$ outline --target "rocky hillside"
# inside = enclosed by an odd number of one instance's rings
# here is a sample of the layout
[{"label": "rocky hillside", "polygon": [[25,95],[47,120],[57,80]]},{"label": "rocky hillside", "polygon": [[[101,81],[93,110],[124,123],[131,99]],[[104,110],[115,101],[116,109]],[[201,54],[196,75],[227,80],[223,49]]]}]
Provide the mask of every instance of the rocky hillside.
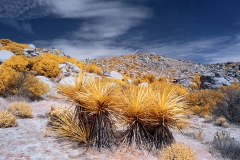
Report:
[{"label": "rocky hillside", "polygon": [[29,65],[35,63],[29,61],[39,61],[37,57],[42,57],[58,64],[58,68],[55,70],[59,70],[54,77],[47,75],[36,74],[39,76],[47,76],[45,77],[40,77],[41,80],[48,81],[49,84],[60,82],[64,78],[68,80],[73,79],[73,75],[78,73],[81,70],[92,73],[97,75],[101,75],[110,77],[114,77],[118,79],[127,79],[131,83],[139,79],[141,83],[145,81],[144,76],[151,76],[152,79],[158,80],[163,77],[167,79],[167,81],[181,84],[185,87],[191,88],[196,83],[203,89],[207,88],[212,89],[228,85],[233,82],[240,83],[240,62],[231,62],[212,64],[202,64],[184,60],[182,59],[175,59],[149,53],[143,53],[131,54],[123,56],[111,58],[107,57],[99,59],[87,59],[83,62],[77,60],[56,49],[38,48],[31,44],[30,45],[17,43],[10,40],[2,39],[4,40],[0,40],[0,64],[14,55],[18,56],[19,55],[28,57]]},{"label": "rocky hillside", "polygon": [[216,88],[223,85],[228,85],[232,82],[240,82],[240,62],[232,62],[212,64],[206,64],[196,63],[188,61],[181,59],[174,59],[163,56],[158,55],[149,53],[139,53],[135,54],[117,57],[110,58],[94,59],[88,59],[84,62],[87,64],[94,64],[102,68],[105,74],[108,72],[113,70],[130,77],[134,79],[138,78],[145,74],[154,74],[158,78],[162,76],[166,77],[170,81],[177,83],[181,83],[183,86],[188,87],[193,83],[192,81],[196,78],[196,74],[201,74],[202,88]]}]

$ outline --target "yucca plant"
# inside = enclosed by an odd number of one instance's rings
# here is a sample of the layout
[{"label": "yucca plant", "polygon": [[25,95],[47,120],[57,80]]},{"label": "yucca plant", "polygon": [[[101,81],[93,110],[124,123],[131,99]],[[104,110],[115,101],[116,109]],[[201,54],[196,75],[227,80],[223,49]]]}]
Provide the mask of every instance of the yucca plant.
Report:
[{"label": "yucca plant", "polygon": [[169,144],[174,140],[171,129],[174,128],[181,129],[186,128],[188,123],[187,123],[185,115],[188,115],[187,106],[184,100],[184,96],[178,96],[177,91],[177,86],[175,85],[165,83],[164,85],[160,83],[158,83],[151,86],[150,85],[151,90],[150,94],[152,101],[151,106],[148,111],[148,117],[144,120],[148,123],[146,123],[147,129],[152,136],[153,136],[153,140],[152,141],[154,145],[156,148],[160,148],[164,145]]},{"label": "yucca plant", "polygon": [[114,127],[112,117],[115,112],[116,112],[115,107],[116,100],[115,102],[115,100],[119,95],[120,88],[115,84],[111,83],[109,83],[104,79],[99,78],[97,79],[89,79],[88,84],[87,82],[84,86],[83,84],[84,92],[79,92],[78,97],[81,101],[81,104],[78,105],[83,108],[85,113],[86,113],[86,119],[92,124],[91,135],[91,139],[96,141],[95,142],[95,146],[98,148],[105,147],[111,147],[114,143],[115,145]]},{"label": "yucca plant", "polygon": [[117,105],[120,116],[118,118],[118,123],[126,128],[125,132],[123,135],[123,140],[122,142],[127,144],[128,146],[130,145],[135,146],[141,149],[143,147],[148,147],[151,141],[151,136],[146,129],[145,125],[147,121],[149,111],[148,110],[151,105],[151,100],[149,94],[149,90],[147,87],[141,86],[130,85],[128,88],[123,90],[122,98],[121,96]]},{"label": "yucca plant", "polygon": [[63,94],[69,97],[72,101],[76,103],[75,112],[75,118],[85,123],[89,123],[91,127],[91,131],[90,140],[95,141],[94,145],[98,148],[105,147],[111,147],[115,142],[114,129],[112,117],[115,110],[114,106],[116,102],[115,100],[119,93],[119,88],[117,84],[111,83],[104,78],[100,78],[96,79],[92,77],[85,80],[82,71],[75,80],[75,85],[67,84],[63,84],[58,86],[58,91]]}]

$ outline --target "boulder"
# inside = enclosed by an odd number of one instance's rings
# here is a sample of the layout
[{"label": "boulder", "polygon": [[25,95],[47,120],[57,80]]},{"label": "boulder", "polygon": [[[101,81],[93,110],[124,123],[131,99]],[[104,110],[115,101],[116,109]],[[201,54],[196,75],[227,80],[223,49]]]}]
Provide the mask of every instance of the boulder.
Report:
[{"label": "boulder", "polygon": [[66,64],[59,64],[59,68],[61,69],[66,67]]},{"label": "boulder", "polygon": [[109,77],[122,80],[124,79],[122,75],[122,74],[119,73],[115,71],[111,71],[109,75]]},{"label": "boulder", "polygon": [[70,67],[73,71],[74,72],[79,73],[80,72],[80,68],[76,65],[72,63],[68,62],[65,63],[69,66],[69,69]]},{"label": "boulder", "polygon": [[0,63],[2,63],[6,60],[10,58],[10,57],[16,55],[14,53],[4,50],[0,50]]},{"label": "boulder", "polygon": [[36,49],[35,45],[31,44],[28,45],[33,49]]},{"label": "boulder", "polygon": [[75,85],[75,78],[73,77],[66,77],[64,78],[58,83],[62,84],[66,84]]},{"label": "boulder", "polygon": [[36,76],[40,81],[49,85],[50,89],[51,90],[47,93],[56,93],[55,84],[48,78],[44,76]]},{"label": "boulder", "polygon": [[61,69],[64,76],[68,76],[69,75],[68,71],[64,68]]},{"label": "boulder", "polygon": [[148,83],[147,82],[143,82],[141,83],[137,86],[141,86],[148,87]]},{"label": "boulder", "polygon": [[230,80],[229,82],[226,78],[222,77],[215,77],[215,74],[211,73],[209,74],[203,74],[200,79],[201,83],[201,87],[204,89],[214,89],[218,88],[222,86],[226,86],[230,85]]}]

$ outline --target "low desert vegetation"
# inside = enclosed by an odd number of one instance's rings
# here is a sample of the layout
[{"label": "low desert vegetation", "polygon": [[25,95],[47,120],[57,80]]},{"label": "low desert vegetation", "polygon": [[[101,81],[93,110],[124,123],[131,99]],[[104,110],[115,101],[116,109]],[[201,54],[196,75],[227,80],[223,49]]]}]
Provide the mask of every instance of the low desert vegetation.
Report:
[{"label": "low desert vegetation", "polygon": [[89,64],[91,65],[87,65],[85,68],[86,72],[93,73],[95,73],[99,75],[102,75],[103,73],[102,69],[97,66],[94,64]]},{"label": "low desert vegetation", "polygon": [[17,118],[14,116],[9,112],[5,110],[1,110],[3,111],[0,111],[0,128],[14,127],[17,126]]},{"label": "low desert vegetation", "polygon": [[28,103],[24,102],[12,102],[14,103],[10,103],[7,108],[8,111],[14,115],[20,118],[32,118],[33,116],[32,109],[30,105]]},{"label": "low desert vegetation", "polygon": [[80,119],[81,120],[76,120],[74,116],[74,112],[70,109],[62,106],[52,106],[50,111],[48,112],[49,124],[50,128],[57,133],[57,137],[60,138],[68,138],[71,140],[76,141],[80,143],[85,143],[83,144],[89,145],[91,144],[90,137],[90,125],[86,124],[88,123]]},{"label": "low desert vegetation", "polygon": [[2,46],[4,47],[0,47],[0,50],[6,50],[12,52],[16,55],[24,55],[24,49],[30,49],[31,47],[29,45],[25,44],[21,44],[14,42],[10,41],[12,40],[6,39],[0,39],[0,44],[4,45]]},{"label": "low desert vegetation", "polygon": [[202,116],[208,116],[221,117],[225,118],[228,122],[239,123],[240,121],[240,107],[239,109],[240,103],[240,85],[238,84],[231,84],[233,85],[220,87],[219,89],[213,90],[196,90],[189,93],[186,97],[187,100],[190,106],[190,109],[194,114]]},{"label": "low desert vegetation", "polygon": [[229,125],[226,119],[227,118],[222,117],[218,117],[220,118],[217,118],[215,123],[217,126],[228,127]]},{"label": "low desert vegetation", "polygon": [[190,147],[188,147],[181,143],[173,143],[173,144],[167,147],[163,148],[161,152],[160,153],[160,157],[157,159],[162,160],[196,160],[197,158],[196,153],[193,152]]},{"label": "low desert vegetation", "polygon": [[[171,128],[183,129],[187,127],[186,116],[190,113],[186,110],[187,106],[184,100],[184,96],[179,96],[177,91],[178,87],[177,85],[157,82],[148,87],[131,85],[125,86],[123,89],[122,86],[115,83],[109,83],[105,78],[89,79],[85,81],[82,71],[75,81],[75,85],[67,84],[62,84],[58,86],[58,91],[64,95],[69,97],[76,105],[74,112],[75,117],[74,120],[79,122],[82,121],[85,125],[87,121],[91,128],[90,133],[90,139],[97,148],[107,147],[107,148],[117,144],[122,144],[122,143],[140,148],[145,148],[149,149],[156,148],[161,148],[165,145],[173,143],[174,138],[171,131]],[[124,127],[120,134],[115,134],[118,127]],[[117,137],[114,135],[120,135]]]},{"label": "low desert vegetation", "polygon": [[214,139],[212,143],[213,151],[213,152],[216,151],[220,153],[225,158],[230,158],[232,160],[239,160],[240,158],[240,142],[237,141],[237,140],[230,136],[230,133],[225,131],[219,132],[219,131],[215,133]]}]

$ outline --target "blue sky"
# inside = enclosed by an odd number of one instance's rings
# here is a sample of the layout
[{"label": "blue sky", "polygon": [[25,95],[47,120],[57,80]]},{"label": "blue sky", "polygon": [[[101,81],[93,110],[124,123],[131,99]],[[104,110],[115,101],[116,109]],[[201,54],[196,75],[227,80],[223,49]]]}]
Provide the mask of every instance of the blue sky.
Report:
[{"label": "blue sky", "polygon": [[117,56],[140,52],[149,52],[174,58],[180,58],[202,63],[213,63],[231,61],[240,61],[240,0],[130,0],[30,0],[0,0],[0,38],[7,38],[22,43],[29,43],[33,44],[37,47],[52,47],[61,49],[67,54],[78,59],[83,60],[87,58],[96,58],[110,56]]}]

